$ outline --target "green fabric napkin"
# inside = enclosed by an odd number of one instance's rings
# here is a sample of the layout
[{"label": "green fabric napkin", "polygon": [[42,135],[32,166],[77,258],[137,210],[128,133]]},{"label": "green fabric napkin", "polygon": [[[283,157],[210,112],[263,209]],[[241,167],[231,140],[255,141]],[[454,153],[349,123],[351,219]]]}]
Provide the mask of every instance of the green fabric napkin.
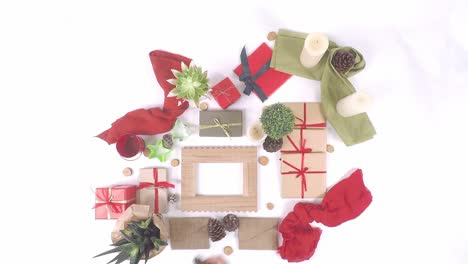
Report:
[{"label": "green fabric napkin", "polygon": [[[353,76],[365,68],[365,61],[361,53],[350,47],[340,47],[335,43],[329,40],[329,48],[317,65],[311,68],[306,68],[302,66],[299,59],[304,43],[304,41],[308,34],[295,32],[287,30],[279,30],[275,43],[270,67],[274,68],[280,71],[310,79],[321,81],[321,108],[323,113],[337,132],[345,144],[349,146],[363,142],[372,138],[376,133],[374,128],[366,113],[362,113],[351,117],[343,117],[336,112],[336,105],[339,100],[357,91],[347,78]],[[336,71],[331,63],[332,58],[337,50],[352,50],[356,55],[355,65],[350,70],[343,74]]]}]

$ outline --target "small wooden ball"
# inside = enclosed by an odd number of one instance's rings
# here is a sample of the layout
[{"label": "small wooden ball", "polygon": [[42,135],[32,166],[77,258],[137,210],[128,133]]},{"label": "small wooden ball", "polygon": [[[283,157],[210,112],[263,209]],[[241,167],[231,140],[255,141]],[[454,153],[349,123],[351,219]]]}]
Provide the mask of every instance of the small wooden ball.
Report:
[{"label": "small wooden ball", "polygon": [[143,154],[145,157],[149,157],[149,156],[151,152],[148,148],[145,148],[143,152]]},{"label": "small wooden ball", "polygon": [[269,161],[268,157],[264,156],[260,156],[262,157],[259,157],[258,161],[261,165],[266,166],[269,162]]},{"label": "small wooden ball", "polygon": [[133,174],[133,170],[131,168],[127,167],[128,168],[124,168],[122,172],[124,176],[131,176]]},{"label": "small wooden ball", "polygon": [[229,246],[225,246],[227,247],[224,247],[224,254],[229,256],[230,255],[233,253],[233,248]]},{"label": "small wooden ball", "polygon": [[208,104],[205,102],[201,103],[200,102],[199,108],[203,111],[207,110],[208,108]]},{"label": "small wooden ball", "polygon": [[274,208],[274,204],[272,203],[267,203],[267,207],[270,211],[271,210]]},{"label": "small wooden ball", "polygon": [[277,37],[277,36],[276,32],[272,31],[273,32],[269,32],[267,36],[267,39],[270,41],[272,41],[276,39]]},{"label": "small wooden ball", "polygon": [[326,149],[328,153],[333,153],[334,152],[334,148],[333,145],[327,144],[327,145]]},{"label": "small wooden ball", "polygon": [[177,159],[172,159],[171,162],[171,166],[173,167],[177,167],[180,163],[181,162]]}]

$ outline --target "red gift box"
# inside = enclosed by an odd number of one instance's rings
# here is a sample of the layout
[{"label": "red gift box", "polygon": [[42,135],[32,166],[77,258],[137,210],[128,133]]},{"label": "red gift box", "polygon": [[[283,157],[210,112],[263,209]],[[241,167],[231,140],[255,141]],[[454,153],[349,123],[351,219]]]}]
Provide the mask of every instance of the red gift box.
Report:
[{"label": "red gift box", "polygon": [[108,187],[96,188],[95,197],[96,195],[95,210],[95,219],[116,219],[130,206],[135,203],[136,199],[136,186],[128,185],[121,185],[117,186],[112,186]]},{"label": "red gift box", "polygon": [[222,109],[226,109],[228,107],[240,98],[241,95],[237,89],[229,78],[226,78],[214,86],[212,88],[211,93],[216,101],[220,105]]},{"label": "red gift box", "polygon": [[[250,72],[246,73],[242,63],[234,71],[246,85],[246,90],[244,90],[244,94],[250,95],[250,91],[253,91],[263,102],[291,77],[291,75],[274,69],[269,67],[272,56],[272,49],[267,44],[263,43],[251,54],[247,58],[247,62],[244,66],[248,66]],[[241,63],[243,60],[243,56],[245,52],[245,48],[244,48],[241,55]],[[257,76],[259,72],[264,72]]]}]

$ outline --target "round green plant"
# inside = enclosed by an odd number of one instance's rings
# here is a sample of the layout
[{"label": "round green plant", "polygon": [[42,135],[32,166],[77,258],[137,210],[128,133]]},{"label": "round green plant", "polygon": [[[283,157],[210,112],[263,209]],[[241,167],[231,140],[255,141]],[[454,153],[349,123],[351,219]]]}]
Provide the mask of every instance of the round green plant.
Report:
[{"label": "round green plant", "polygon": [[207,72],[203,71],[201,67],[193,66],[192,65],[188,66],[181,62],[181,71],[173,70],[172,71],[176,79],[172,79],[166,80],[171,84],[175,85],[175,87],[168,96],[175,96],[180,99],[183,99],[188,101],[192,101],[198,106],[201,97],[206,95],[210,91],[208,83]]},{"label": "round green plant", "polygon": [[273,139],[279,139],[289,134],[293,131],[295,119],[294,115],[291,109],[283,104],[277,103],[272,105],[268,106],[263,110],[260,120],[263,128],[266,134]]}]

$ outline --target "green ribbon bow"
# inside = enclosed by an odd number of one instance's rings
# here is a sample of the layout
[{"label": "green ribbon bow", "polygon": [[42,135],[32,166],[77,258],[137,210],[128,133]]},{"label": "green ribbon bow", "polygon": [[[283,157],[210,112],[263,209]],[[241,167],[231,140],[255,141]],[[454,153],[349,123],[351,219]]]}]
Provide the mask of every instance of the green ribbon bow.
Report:
[{"label": "green ribbon bow", "polygon": [[[345,144],[349,146],[363,142],[373,138],[376,132],[366,113],[363,113],[345,118],[336,112],[336,105],[339,100],[357,91],[348,79],[365,68],[365,61],[361,53],[350,47],[341,47],[329,40],[329,46],[327,51],[317,65],[311,68],[304,67],[300,62],[300,56],[304,43],[304,41],[308,34],[295,32],[287,30],[279,30],[277,36],[270,66],[280,71],[310,79],[321,81],[321,109],[323,113],[329,121]],[[339,73],[331,64],[333,56],[338,50],[352,51],[356,54],[355,63],[353,67],[343,74]]]}]

